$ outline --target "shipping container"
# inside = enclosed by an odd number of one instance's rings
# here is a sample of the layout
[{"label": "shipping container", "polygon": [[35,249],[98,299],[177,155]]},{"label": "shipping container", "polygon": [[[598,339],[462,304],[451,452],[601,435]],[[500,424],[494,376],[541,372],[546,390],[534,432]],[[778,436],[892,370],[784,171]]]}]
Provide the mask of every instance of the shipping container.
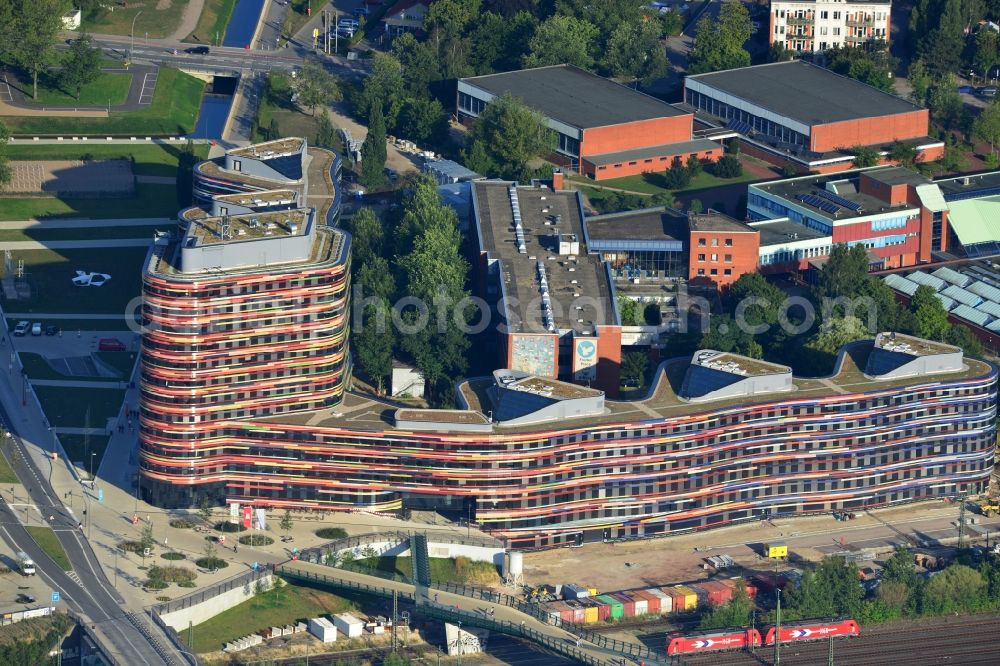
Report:
[{"label": "shipping container", "polygon": [[662,616],[672,612],[672,597],[662,590],[655,588],[651,588],[646,591],[659,597],[660,601],[659,606],[659,612]]},{"label": "shipping container", "polygon": [[764,553],[766,558],[783,559],[788,557],[788,550],[787,545],[783,542],[773,542],[764,545]]},{"label": "shipping container", "polygon": [[698,600],[698,596],[693,590],[687,587],[678,585],[673,587],[684,596],[683,606],[683,610],[693,610],[697,608]]},{"label": "shipping container", "polygon": [[572,618],[570,621],[574,623],[581,624],[585,622],[585,607],[578,601],[567,601],[566,603],[572,612]]},{"label": "shipping container", "polygon": [[598,592],[597,588],[592,587],[588,587],[587,590],[589,594],[589,596],[594,597],[598,595]]},{"label": "shipping container", "polygon": [[557,620],[562,620],[562,615],[563,607],[561,602],[547,602],[544,607],[546,613],[549,617],[551,623],[555,624]]},{"label": "shipping container", "polygon": [[707,589],[703,587],[701,583],[690,583],[685,585],[685,587],[691,590],[696,594],[697,600],[697,608],[703,608],[710,605],[709,594]]},{"label": "shipping container", "polygon": [[606,602],[595,597],[591,599],[597,605],[598,609],[599,622],[603,622],[608,621],[611,617],[611,606]]},{"label": "shipping container", "polygon": [[685,611],[685,595],[673,588],[669,587],[663,587],[659,589],[664,593],[671,597],[672,608],[671,613],[681,613]]},{"label": "shipping container", "polygon": [[625,594],[632,600],[635,607],[635,617],[647,615],[649,611],[648,606],[648,601],[636,591],[629,591]]},{"label": "shipping container", "polygon": [[706,581],[698,585],[703,589],[707,591],[709,605],[714,606],[719,606],[729,602],[733,596],[733,587],[726,585],[719,581]]},{"label": "shipping container", "polygon": [[364,626],[364,622],[356,617],[347,613],[339,614],[333,616],[333,622],[338,632],[348,638],[356,638],[362,635]]},{"label": "shipping container", "polygon": [[562,586],[562,593],[565,600],[572,600],[581,599],[590,596],[590,593],[588,589],[578,585],[572,584],[566,584]]},{"label": "shipping container", "polygon": [[654,615],[660,615],[660,598],[650,593],[646,590],[639,590],[634,593],[645,599],[647,606],[647,614]]},{"label": "shipping container", "polygon": [[623,604],[609,594],[598,595],[597,599],[607,605],[610,610],[610,618],[616,620],[622,618],[624,613]]},{"label": "shipping container", "polygon": [[565,602],[560,602],[560,616],[563,623],[575,623],[575,609]]},{"label": "shipping container", "polygon": [[610,595],[622,603],[623,607],[623,614],[625,618],[630,618],[635,617],[635,609],[634,602],[627,596],[620,592]]},{"label": "shipping container", "polygon": [[584,623],[589,624],[596,624],[599,620],[599,612],[598,608],[599,604],[590,598],[579,601],[584,608]]}]

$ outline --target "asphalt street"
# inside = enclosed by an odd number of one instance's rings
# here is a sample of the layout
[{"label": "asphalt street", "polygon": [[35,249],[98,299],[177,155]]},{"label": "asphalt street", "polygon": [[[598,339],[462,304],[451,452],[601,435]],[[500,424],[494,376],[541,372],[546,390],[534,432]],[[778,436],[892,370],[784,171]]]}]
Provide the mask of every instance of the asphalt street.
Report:
[{"label": "asphalt street", "polygon": [[[11,411],[24,412],[8,382],[3,382],[0,391],[0,414],[4,431],[12,434],[4,441],[9,458],[30,499],[31,506],[7,506],[7,493],[0,493],[0,535],[16,551],[25,551],[34,560],[40,576],[52,589],[60,592],[61,600],[72,610],[82,616],[118,660],[123,664],[168,665],[186,663],[182,655],[173,648],[167,637],[139,612],[124,610],[123,601],[105,575],[79,524],[77,517],[55,496],[47,481],[52,472],[51,466],[65,463],[46,458],[50,468],[38,467],[37,452],[31,451],[18,435],[19,429],[34,423],[25,419],[15,421],[10,418]],[[39,519],[53,529],[71,564],[72,570],[66,573],[40,548],[21,523],[14,511],[37,512]],[[88,505],[95,499],[86,493]]]}]

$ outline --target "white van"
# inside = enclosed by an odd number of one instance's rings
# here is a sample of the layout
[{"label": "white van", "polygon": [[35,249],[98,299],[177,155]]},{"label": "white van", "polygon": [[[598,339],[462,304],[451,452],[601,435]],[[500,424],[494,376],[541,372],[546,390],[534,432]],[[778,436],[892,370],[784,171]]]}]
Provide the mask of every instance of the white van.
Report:
[{"label": "white van", "polygon": [[36,574],[34,561],[24,552],[22,551],[17,553],[18,564],[22,574],[26,576],[33,576]]},{"label": "white van", "polygon": [[43,331],[42,330],[42,326],[40,322],[36,322],[32,324],[31,331],[31,336],[41,336]]}]

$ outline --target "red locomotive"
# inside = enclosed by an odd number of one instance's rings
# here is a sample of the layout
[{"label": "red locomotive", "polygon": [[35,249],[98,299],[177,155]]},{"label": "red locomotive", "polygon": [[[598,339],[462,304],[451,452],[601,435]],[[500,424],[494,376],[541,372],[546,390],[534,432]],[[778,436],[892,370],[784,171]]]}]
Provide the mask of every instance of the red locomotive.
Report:
[{"label": "red locomotive", "polygon": [[[782,643],[815,640],[833,637],[858,636],[860,632],[858,623],[851,619],[826,622],[809,621],[792,623],[781,626],[780,637]],[[764,645],[774,645],[777,632],[776,627],[772,627],[766,632]]]},{"label": "red locomotive", "polygon": [[758,630],[732,629],[726,630],[701,632],[687,635],[675,635],[668,641],[667,654],[671,656],[679,654],[693,654],[712,651],[747,648],[753,646],[763,646],[761,634]]}]

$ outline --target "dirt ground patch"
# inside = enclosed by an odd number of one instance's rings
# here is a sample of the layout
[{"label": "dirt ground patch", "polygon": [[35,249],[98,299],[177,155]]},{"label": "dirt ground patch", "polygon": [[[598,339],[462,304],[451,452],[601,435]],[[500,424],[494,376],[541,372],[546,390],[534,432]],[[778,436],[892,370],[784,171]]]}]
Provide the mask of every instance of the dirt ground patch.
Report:
[{"label": "dirt ground patch", "polygon": [[97,161],[11,161],[12,180],[4,189],[4,193],[29,194],[92,194],[105,193],[128,194],[134,192],[135,184],[131,162],[125,159]]},{"label": "dirt ground patch", "polygon": [[[401,175],[419,172],[420,158],[415,155],[401,152],[398,148],[390,143],[387,143],[387,153],[386,168],[394,170]],[[339,103],[332,106],[330,110],[330,118],[334,128],[347,128],[351,133],[353,138],[363,141],[367,135],[367,127],[356,122],[346,113],[344,103]]]}]

